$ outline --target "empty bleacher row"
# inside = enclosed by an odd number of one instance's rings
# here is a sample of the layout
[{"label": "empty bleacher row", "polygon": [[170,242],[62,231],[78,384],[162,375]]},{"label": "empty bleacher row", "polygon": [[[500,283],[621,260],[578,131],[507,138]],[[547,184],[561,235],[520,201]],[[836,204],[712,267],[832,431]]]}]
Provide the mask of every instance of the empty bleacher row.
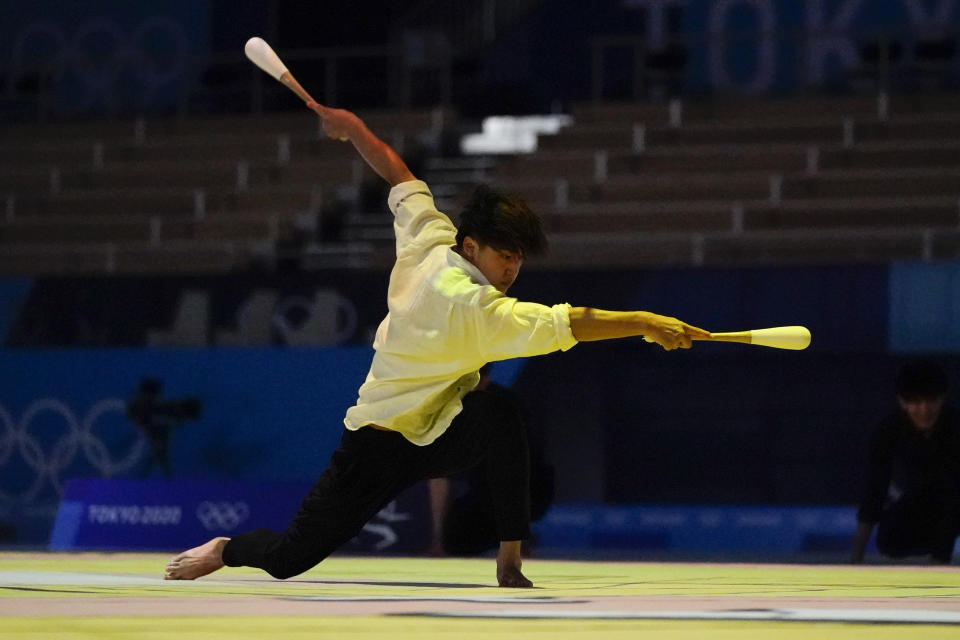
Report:
[{"label": "empty bleacher row", "polygon": [[[473,182],[484,180],[525,197],[544,217],[554,251],[530,266],[581,267],[871,261],[960,258],[960,96],[922,95],[715,99],[689,102],[586,105],[573,111],[573,124],[554,136],[542,136],[535,154],[464,160],[436,157],[427,163],[423,174],[450,214]],[[271,116],[23,126],[4,129],[0,145],[0,274],[225,272],[276,259],[279,251],[294,252],[308,269],[332,266],[383,267],[393,262],[392,222],[384,203],[363,204],[362,182],[377,180],[352,151],[319,136],[310,113]],[[454,117],[441,111],[362,113],[369,127],[403,151],[422,146],[433,149]],[[318,233],[324,210],[339,199],[353,202],[333,242]]]},{"label": "empty bleacher row", "polygon": [[503,188],[522,194],[543,214],[556,248],[546,265],[586,267],[601,262],[609,266],[851,262],[960,257],[960,98],[948,94],[931,96],[874,96],[797,98],[789,100],[721,100],[663,105],[610,105],[585,107],[574,114],[574,124],[555,136],[541,138],[538,152],[499,163],[495,182]]},{"label": "empty bleacher row", "polygon": [[[364,179],[372,175],[357,156],[342,145],[319,136],[315,117],[308,113],[257,118],[224,118],[204,120],[163,120],[7,128],[0,143],[0,273],[46,274],[69,273],[197,273],[235,270],[274,259],[277,245],[300,231],[315,232],[322,209],[345,191],[351,199]],[[395,145],[412,147],[441,128],[441,114],[430,111],[364,114],[365,119]],[[363,242],[351,247],[338,246],[318,251],[358,265],[376,264],[376,249]],[[390,224],[385,207],[380,217]]]}]

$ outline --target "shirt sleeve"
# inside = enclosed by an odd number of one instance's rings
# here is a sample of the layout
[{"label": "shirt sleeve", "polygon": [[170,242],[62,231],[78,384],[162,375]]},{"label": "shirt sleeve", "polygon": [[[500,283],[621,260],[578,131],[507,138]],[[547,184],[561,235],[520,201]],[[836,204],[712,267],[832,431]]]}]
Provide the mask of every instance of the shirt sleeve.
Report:
[{"label": "shirt sleeve", "polygon": [[884,504],[888,494],[891,474],[895,431],[890,421],[886,420],[878,427],[874,434],[870,445],[866,479],[864,485],[863,495],[857,517],[859,522],[875,523],[879,521]]},{"label": "shirt sleeve", "polygon": [[447,216],[436,209],[434,198],[427,185],[423,181],[414,180],[395,185],[391,190],[388,197],[388,205],[394,216],[394,225],[397,253],[398,257],[412,252],[422,253],[439,244],[451,245],[455,243],[457,230]]},{"label": "shirt sleeve", "polygon": [[577,344],[570,327],[569,313],[570,305],[565,303],[552,306],[520,301],[514,298],[499,295],[478,306],[478,336],[480,350],[490,361],[528,356],[540,355],[560,350],[565,351]]}]

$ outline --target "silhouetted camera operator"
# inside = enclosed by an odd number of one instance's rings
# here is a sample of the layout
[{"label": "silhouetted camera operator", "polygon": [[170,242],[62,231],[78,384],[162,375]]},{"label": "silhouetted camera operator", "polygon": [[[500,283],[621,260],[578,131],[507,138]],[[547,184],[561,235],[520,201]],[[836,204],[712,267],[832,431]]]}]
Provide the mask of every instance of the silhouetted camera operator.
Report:
[{"label": "silhouetted camera operator", "polygon": [[189,420],[199,419],[203,406],[198,398],[191,397],[175,400],[161,400],[162,382],[151,378],[144,378],[140,381],[136,394],[127,402],[126,413],[127,418],[141,429],[150,445],[152,456],[151,463],[146,472],[147,476],[154,464],[158,465],[166,478],[172,478],[172,473],[169,455],[169,445],[171,434],[174,428]]}]

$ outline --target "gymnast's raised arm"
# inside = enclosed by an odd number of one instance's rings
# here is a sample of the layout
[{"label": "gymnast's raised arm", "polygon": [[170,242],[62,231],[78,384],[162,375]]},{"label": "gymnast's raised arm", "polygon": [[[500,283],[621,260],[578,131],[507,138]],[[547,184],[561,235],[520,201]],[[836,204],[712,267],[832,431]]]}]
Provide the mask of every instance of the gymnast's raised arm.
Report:
[{"label": "gymnast's raised arm", "polygon": [[306,105],[319,115],[325,133],[331,138],[351,142],[369,166],[392,186],[416,179],[400,156],[387,144],[370,131],[359,117],[347,110],[330,108],[315,102],[310,102]]}]

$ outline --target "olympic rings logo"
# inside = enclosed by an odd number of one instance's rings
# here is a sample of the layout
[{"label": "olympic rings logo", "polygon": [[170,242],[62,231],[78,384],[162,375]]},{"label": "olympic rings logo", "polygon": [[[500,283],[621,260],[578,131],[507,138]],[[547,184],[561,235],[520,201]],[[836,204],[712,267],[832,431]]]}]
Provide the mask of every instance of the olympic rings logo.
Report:
[{"label": "olympic rings logo", "polygon": [[250,513],[249,506],[244,502],[216,502],[204,501],[199,504],[196,510],[196,514],[202,525],[209,531],[219,530],[230,531],[235,529],[249,517]]},{"label": "olympic rings logo", "polygon": [[[78,463],[78,459],[96,469],[102,477],[112,477],[130,470],[141,460],[146,449],[146,441],[139,432],[134,433],[135,440],[115,459],[106,444],[94,431],[95,427],[106,414],[115,413],[125,417],[125,402],[117,398],[106,398],[95,403],[80,421],[68,405],[56,398],[40,398],[31,403],[24,412],[19,421],[15,421],[7,410],[0,403],[0,472],[17,473],[13,468],[16,456],[31,470],[34,476],[25,489],[17,495],[0,488],[0,501],[20,501],[25,503],[34,500],[47,486],[52,486],[58,495],[62,493],[62,472]],[[52,414],[61,420],[66,427],[66,432],[61,435],[52,446],[44,447],[41,439],[30,430],[42,414]]]},{"label": "olympic rings logo", "polygon": [[133,27],[131,33],[114,21],[95,19],[81,24],[69,32],[59,25],[49,22],[35,22],[22,29],[14,38],[11,55],[11,84],[33,72],[50,73],[54,91],[70,93],[71,107],[78,110],[92,106],[98,102],[109,107],[115,106],[118,92],[130,90],[130,79],[140,90],[139,100],[144,104],[151,103],[160,87],[182,78],[188,62],[189,40],[182,25],[169,17],[154,16]]},{"label": "olympic rings logo", "polygon": [[[358,314],[352,301],[339,295],[335,290],[322,289],[315,292],[312,300],[302,295],[293,295],[283,299],[276,307],[272,319],[272,323],[279,333],[286,345],[294,346],[325,344],[341,344],[355,333],[358,322]],[[301,316],[305,318],[298,324],[291,320],[291,316]]]}]

